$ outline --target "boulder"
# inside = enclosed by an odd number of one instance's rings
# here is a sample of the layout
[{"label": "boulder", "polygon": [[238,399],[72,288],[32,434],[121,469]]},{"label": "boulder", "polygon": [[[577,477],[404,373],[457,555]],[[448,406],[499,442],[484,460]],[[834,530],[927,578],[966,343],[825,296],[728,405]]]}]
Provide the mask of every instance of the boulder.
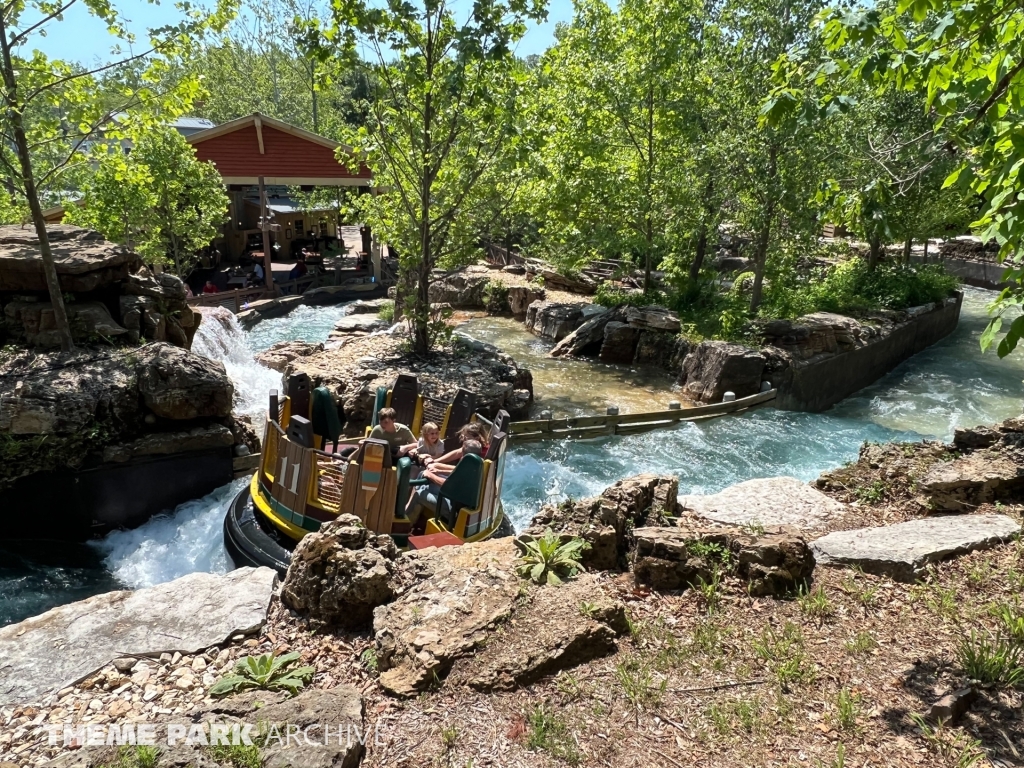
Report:
[{"label": "boulder", "polygon": [[188,431],[176,432],[160,432],[148,434],[132,442],[107,446],[103,452],[103,462],[125,462],[138,457],[153,455],[167,455],[182,452],[200,451],[233,446],[236,441],[235,436],[230,428],[219,424],[213,424],[208,426],[198,427]]},{"label": "boulder", "polygon": [[122,656],[158,655],[165,652],[194,653],[221,643],[237,634],[250,634],[263,627],[276,581],[276,572],[269,568],[241,568],[224,575],[195,573],[165,584],[134,591],[111,592],[59,607],[22,622],[0,628],[0,706],[39,700],[45,695],[73,684]]},{"label": "boulder", "polygon": [[604,336],[599,355],[601,361],[609,363],[631,363],[635,357],[637,345],[641,333],[640,329],[622,322],[611,321],[606,324],[604,330]]},{"label": "boulder", "polygon": [[[364,725],[364,703],[358,691],[349,685],[340,685],[328,690],[316,689],[305,690],[293,698],[259,708],[254,713],[258,721],[270,727],[276,726],[283,739],[269,739],[266,747],[260,750],[262,768],[355,768],[360,764],[365,748],[359,737],[366,735]],[[297,733],[308,734],[308,738],[287,739],[286,734],[295,732],[297,727]]]},{"label": "boulder", "polygon": [[643,308],[633,307],[626,307],[625,312],[626,323],[634,327],[643,330],[666,331],[672,334],[680,333],[681,325],[677,313],[660,306],[648,306]]},{"label": "boulder", "polygon": [[319,532],[305,536],[295,548],[281,592],[282,603],[321,624],[359,630],[368,626],[375,608],[392,600],[395,596],[398,572],[395,560],[399,554],[391,536],[372,534],[355,515],[345,514],[322,525]]},{"label": "boulder", "polygon": [[528,420],[530,416],[530,409],[533,402],[533,394],[531,389],[514,389],[511,395],[506,401],[506,409],[512,421],[517,421]]},{"label": "boulder", "polygon": [[726,252],[716,257],[712,264],[713,268],[720,272],[746,272],[753,270],[753,262],[749,259],[731,255]]},{"label": "boulder", "polygon": [[324,343],[317,344],[296,340],[279,342],[257,355],[254,359],[260,364],[284,374],[289,372],[290,364],[297,358],[309,356],[324,351]]},{"label": "boulder", "polygon": [[953,460],[936,463],[919,482],[917,487],[928,507],[934,510],[961,512],[970,511],[982,504],[1012,497],[1024,489],[1024,457],[1017,451],[1000,450],[1001,446],[976,451]]},{"label": "boulder", "polygon": [[582,305],[539,301],[530,304],[527,310],[525,321],[526,329],[537,335],[558,342],[567,336],[584,322],[584,315]]},{"label": "boulder", "polygon": [[502,272],[503,271],[510,274],[521,275],[526,274],[526,267],[522,264],[508,264],[502,268]]},{"label": "boulder", "polygon": [[375,315],[365,314],[354,314],[343,317],[337,321],[329,336],[334,337],[356,335],[363,335],[377,331],[386,329],[389,325],[387,321],[382,320]]},{"label": "boulder", "polygon": [[637,583],[659,590],[682,589],[711,581],[715,570],[730,572],[747,582],[749,594],[756,596],[779,596],[791,594],[811,577],[815,562],[805,539],[793,528],[781,528],[758,534],[735,528],[657,528],[638,528],[634,532],[636,544],[633,566],[634,578]]},{"label": "boulder", "polygon": [[594,294],[597,289],[597,284],[594,280],[583,274],[571,277],[561,274],[550,268],[543,268],[538,272],[543,278],[547,287],[568,292],[589,295]]},{"label": "boulder", "polygon": [[1005,515],[977,515],[970,514],[924,518],[888,526],[833,532],[814,541],[811,546],[818,565],[856,566],[866,572],[890,577],[898,581],[911,582],[923,574],[927,565],[977,550],[990,548],[1011,539],[1022,531],[1020,524]]},{"label": "boulder", "polygon": [[659,366],[671,371],[678,370],[682,360],[689,353],[690,345],[687,340],[667,331],[642,330],[639,337],[633,362],[639,365],[646,365]]},{"label": "boulder", "polygon": [[624,563],[627,547],[627,533],[631,527],[666,522],[677,514],[678,479],[673,476],[660,476],[652,474],[642,474],[619,481],[605,490],[601,496],[577,501],[568,500],[557,505],[549,504],[542,507],[525,532],[538,537],[543,535],[548,527],[565,538],[581,537],[592,546],[585,551],[581,562],[589,569],[616,570]]},{"label": "boulder", "polygon": [[122,295],[118,298],[122,323],[128,331],[131,341],[143,339],[154,341],[165,341],[189,349],[202,315],[187,305],[185,285],[181,279],[168,273],[153,274],[143,265],[122,286]]},{"label": "boulder", "polygon": [[689,397],[702,402],[716,403],[721,401],[725,392],[730,391],[740,398],[759,393],[765,363],[764,358],[756,351],[739,344],[716,341],[703,341],[688,354],[683,362],[680,381]]},{"label": "boulder", "polygon": [[684,495],[679,498],[679,506],[709,520],[730,525],[762,527],[792,526],[801,530],[811,530],[823,528],[846,512],[846,507],[813,487],[792,477],[775,477],[745,481],[731,486],[718,493],[709,495]]},{"label": "boulder", "polygon": [[371,314],[376,315],[386,306],[393,303],[393,300],[385,298],[377,298],[379,299],[353,301],[345,307],[346,313],[351,315],[356,314]]},{"label": "boulder", "polygon": [[762,328],[765,343],[783,350],[798,360],[808,360],[821,355],[832,355],[844,352],[866,343],[867,339],[877,335],[876,329],[869,325],[863,325],[855,319],[841,315],[823,312],[803,316],[795,320],[776,320],[766,323]]},{"label": "boulder", "polygon": [[489,273],[486,268],[470,266],[447,274],[431,283],[429,290],[429,303],[434,304],[449,304],[452,308],[473,309],[483,309],[485,305],[484,291],[490,279]]},{"label": "boulder", "polygon": [[[62,291],[69,293],[91,292],[117,282],[126,281],[139,263],[139,257],[128,249],[107,241],[97,232],[70,225],[49,225],[46,230]],[[35,291],[44,292],[48,290],[39,249],[39,241],[33,226],[0,226],[0,291]]]},{"label": "boulder", "polygon": [[501,624],[473,658],[457,661],[449,678],[455,685],[464,682],[479,691],[513,690],[563,670],[615,653],[618,638],[629,630],[623,604],[604,595],[596,574],[584,574],[560,586],[535,588],[516,610],[514,620]]},{"label": "boulder", "polygon": [[137,428],[140,417],[140,405],[135,368],[120,355],[98,356],[89,355],[61,364],[55,352],[50,360],[47,356],[31,354],[37,369],[27,361],[4,370],[5,375],[0,377],[0,432],[15,435],[73,435],[83,433],[101,423],[114,434],[132,432]]},{"label": "boulder", "polygon": [[174,420],[186,420],[205,417],[222,418],[230,416],[234,389],[223,365],[169,344],[154,343],[138,350],[136,367],[139,393],[145,406],[158,417]]},{"label": "boulder", "polygon": [[[60,335],[56,325],[54,310],[50,302],[43,302],[31,297],[11,301],[4,308],[5,325],[13,336],[32,346],[47,348],[60,347]],[[88,343],[109,340],[128,334],[128,330],[116,324],[105,304],[99,302],[72,302],[65,305],[73,338],[77,341]]]},{"label": "boulder", "polygon": [[521,321],[526,318],[528,307],[535,301],[544,301],[546,297],[546,292],[544,288],[533,286],[510,286],[508,290],[508,299],[510,310],[514,318]]},{"label": "boulder", "polygon": [[373,620],[380,683],[384,690],[397,696],[413,696],[446,677],[456,660],[479,650],[490,638],[496,625],[509,618],[520,595],[520,581],[513,571],[517,552],[510,538],[473,544],[427,550],[412,557],[405,567],[418,570],[422,579],[396,601],[375,609]]},{"label": "boulder", "polygon": [[560,357],[564,356],[575,357],[599,353],[605,337],[605,329],[610,321],[621,321],[623,315],[620,309],[608,309],[594,314],[573,331],[560,340],[549,353],[551,357]]}]

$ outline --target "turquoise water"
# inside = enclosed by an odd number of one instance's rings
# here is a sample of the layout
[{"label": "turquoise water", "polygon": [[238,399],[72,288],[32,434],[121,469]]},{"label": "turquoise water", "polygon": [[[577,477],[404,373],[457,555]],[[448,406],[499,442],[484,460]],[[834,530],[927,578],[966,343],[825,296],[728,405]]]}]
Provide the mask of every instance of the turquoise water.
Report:
[{"label": "turquoise water", "polygon": [[[504,505],[518,528],[527,523],[543,502],[595,494],[618,479],[642,472],[672,473],[680,477],[680,493],[714,492],[741,480],[785,474],[808,480],[855,457],[862,442],[930,438],[950,439],[955,426],[996,422],[1021,413],[1024,352],[1002,361],[981,353],[977,342],[986,322],[986,306],[994,294],[967,288],[960,326],[951,336],[909,360],[881,380],[822,414],[793,413],[766,409],[641,435],[579,442],[541,443],[514,447],[509,456],[503,492]],[[51,607],[119,587],[138,588],[166,581],[197,570],[220,572],[229,566],[219,537],[223,515],[237,484],[232,484],[131,531],[115,533],[98,542],[80,546],[28,545],[0,549],[0,627]],[[464,324],[460,330],[503,346],[524,363],[535,367],[536,387],[543,401],[575,411],[593,409],[604,402],[663,403],[679,397],[667,378],[641,370],[613,369],[576,361],[551,361],[545,357],[548,346],[508,321],[481,318]],[[239,409],[262,407],[267,386],[276,386],[275,376],[252,361],[252,353],[284,339],[325,340],[344,307],[315,310],[301,308],[285,318],[266,321],[247,334],[228,322],[208,326],[215,334],[203,342],[208,354],[224,362],[238,383]]]}]

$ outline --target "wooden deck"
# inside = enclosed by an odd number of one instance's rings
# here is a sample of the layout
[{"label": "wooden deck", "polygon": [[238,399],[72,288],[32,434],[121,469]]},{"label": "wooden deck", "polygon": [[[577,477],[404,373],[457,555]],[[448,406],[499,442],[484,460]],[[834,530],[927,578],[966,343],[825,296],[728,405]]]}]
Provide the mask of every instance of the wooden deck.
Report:
[{"label": "wooden deck", "polygon": [[631,414],[592,416],[512,422],[510,426],[509,442],[518,443],[557,439],[584,439],[616,435],[636,434],[673,426],[684,421],[696,421],[744,411],[767,403],[775,399],[777,390],[772,390],[732,401],[707,405]]}]

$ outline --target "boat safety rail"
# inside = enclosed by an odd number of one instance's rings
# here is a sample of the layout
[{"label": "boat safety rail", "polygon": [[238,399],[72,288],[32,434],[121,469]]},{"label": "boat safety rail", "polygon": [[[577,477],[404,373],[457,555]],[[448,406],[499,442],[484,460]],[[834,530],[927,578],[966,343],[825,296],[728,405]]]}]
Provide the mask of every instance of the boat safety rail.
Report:
[{"label": "boat safety rail", "polygon": [[321,506],[324,510],[337,514],[341,511],[347,462],[342,459],[318,450],[311,450],[310,455],[313,466],[313,474],[314,481],[312,485],[310,503]]},{"label": "boat safety rail", "polygon": [[276,469],[275,464],[278,453],[280,440],[285,437],[285,433],[277,422],[269,419],[265,431],[261,465],[261,477],[269,484],[273,483]]}]

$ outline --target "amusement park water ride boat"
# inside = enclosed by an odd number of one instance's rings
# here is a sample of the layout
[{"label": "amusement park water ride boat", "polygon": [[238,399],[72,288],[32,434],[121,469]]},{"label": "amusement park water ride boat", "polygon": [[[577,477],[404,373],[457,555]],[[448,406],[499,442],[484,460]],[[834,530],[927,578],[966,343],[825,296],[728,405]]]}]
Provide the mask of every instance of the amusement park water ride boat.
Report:
[{"label": "amusement park water ride boat", "polygon": [[[394,461],[387,442],[377,440],[339,441],[340,422],[333,398],[326,388],[313,389],[305,373],[289,376],[285,398],[271,390],[260,463],[249,485],[236,496],[224,520],[224,543],[235,566],[270,566],[285,575],[292,550],[301,538],[342,513],[356,514],[371,531],[392,535],[399,547],[415,547],[443,539],[448,543],[473,542],[514,533],[500,502],[507,444],[508,413],[500,410],[492,424],[475,412],[475,394],[461,388],[450,403],[422,396],[415,376],[400,375],[391,389],[378,388],[373,414],[374,426],[377,412],[386,405],[397,410],[397,419],[418,434],[424,421],[437,422],[448,450],[458,446],[457,431],[469,421],[480,421],[491,430],[485,457],[465,456],[439,490],[435,512],[428,512],[423,538],[413,535],[413,524],[405,515],[405,506],[415,486],[425,484],[427,480],[413,477],[415,464],[406,456]],[[347,446],[356,449],[343,457],[340,452]]]}]

